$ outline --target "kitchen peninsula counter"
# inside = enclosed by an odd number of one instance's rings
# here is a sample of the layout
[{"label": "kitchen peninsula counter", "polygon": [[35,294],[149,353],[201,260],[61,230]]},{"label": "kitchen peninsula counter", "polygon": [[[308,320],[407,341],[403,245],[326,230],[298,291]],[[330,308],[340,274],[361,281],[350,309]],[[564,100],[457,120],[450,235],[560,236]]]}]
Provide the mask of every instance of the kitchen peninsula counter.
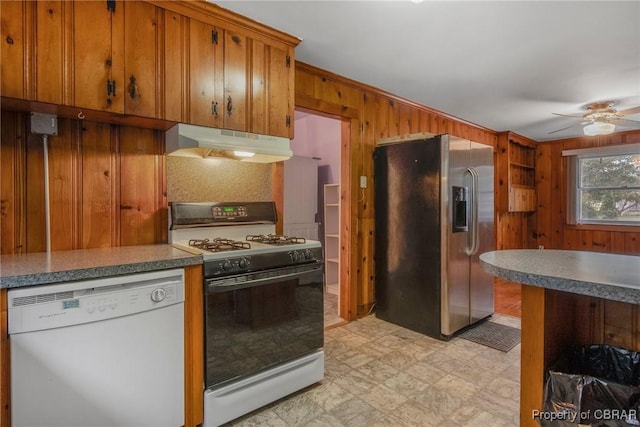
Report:
[{"label": "kitchen peninsula counter", "polygon": [[0,288],[13,288],[26,286],[50,284],[128,274],[183,267],[202,263],[202,256],[189,253],[173,247],[167,244],[128,246],[86,249],[10,255],[0,255]]},{"label": "kitchen peninsula counter", "polygon": [[522,285],[520,427],[539,426],[534,414],[542,409],[544,381],[547,369],[572,345],[598,344],[611,344],[640,351],[640,318],[640,257],[635,256],[568,250],[504,250],[484,253],[480,257],[481,264],[485,270],[499,277]]},{"label": "kitchen peninsula counter", "polygon": [[518,283],[628,303],[640,304],[640,257],[636,256],[580,251],[560,250],[522,250],[507,250],[488,252],[480,255],[480,261],[486,271],[496,276]]}]

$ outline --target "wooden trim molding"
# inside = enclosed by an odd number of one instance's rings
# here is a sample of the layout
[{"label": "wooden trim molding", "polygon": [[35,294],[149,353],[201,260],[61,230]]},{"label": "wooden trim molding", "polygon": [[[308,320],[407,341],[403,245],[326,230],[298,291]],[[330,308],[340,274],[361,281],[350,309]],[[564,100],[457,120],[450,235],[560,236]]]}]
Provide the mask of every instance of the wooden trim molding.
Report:
[{"label": "wooden trim molding", "polygon": [[185,418],[184,427],[193,427],[204,424],[204,338],[203,277],[203,271],[202,264],[185,267],[185,308],[184,330],[185,390]]}]

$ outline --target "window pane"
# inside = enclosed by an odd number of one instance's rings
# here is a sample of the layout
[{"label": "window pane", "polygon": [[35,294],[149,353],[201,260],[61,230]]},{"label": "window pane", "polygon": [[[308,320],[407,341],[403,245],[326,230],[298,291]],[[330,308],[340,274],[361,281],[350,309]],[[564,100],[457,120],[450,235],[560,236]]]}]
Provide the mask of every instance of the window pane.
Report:
[{"label": "window pane", "polygon": [[582,220],[632,221],[636,221],[640,224],[640,190],[628,190],[621,189],[617,190],[599,190],[581,191],[580,216]]},{"label": "window pane", "polygon": [[581,159],[580,164],[581,187],[612,187],[635,186],[640,186],[640,154],[629,155],[607,156],[602,157]]}]

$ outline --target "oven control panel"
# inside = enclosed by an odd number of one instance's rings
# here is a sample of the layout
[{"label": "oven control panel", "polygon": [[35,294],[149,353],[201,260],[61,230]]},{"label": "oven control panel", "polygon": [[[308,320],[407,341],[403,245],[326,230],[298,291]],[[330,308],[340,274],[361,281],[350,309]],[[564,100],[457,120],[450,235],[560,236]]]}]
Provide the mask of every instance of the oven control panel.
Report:
[{"label": "oven control panel", "polygon": [[225,219],[242,218],[247,217],[247,210],[245,206],[214,206],[212,209],[212,214],[214,219]]}]

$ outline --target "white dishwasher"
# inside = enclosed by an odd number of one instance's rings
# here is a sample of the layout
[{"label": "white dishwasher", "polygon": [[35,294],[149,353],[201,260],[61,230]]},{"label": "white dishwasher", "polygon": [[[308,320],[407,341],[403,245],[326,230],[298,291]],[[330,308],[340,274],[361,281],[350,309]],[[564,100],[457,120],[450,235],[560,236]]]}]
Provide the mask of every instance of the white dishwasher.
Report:
[{"label": "white dishwasher", "polygon": [[8,326],[10,338],[11,378],[11,412],[12,426],[47,427],[95,427],[182,426],[184,422],[184,280],[182,268],[145,273],[43,286],[8,290]]}]

